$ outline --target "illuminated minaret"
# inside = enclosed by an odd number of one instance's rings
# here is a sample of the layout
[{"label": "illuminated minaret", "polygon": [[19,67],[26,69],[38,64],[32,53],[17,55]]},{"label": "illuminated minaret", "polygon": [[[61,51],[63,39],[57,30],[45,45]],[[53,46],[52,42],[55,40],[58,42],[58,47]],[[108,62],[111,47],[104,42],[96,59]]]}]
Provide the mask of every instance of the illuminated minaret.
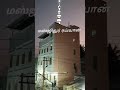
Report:
[{"label": "illuminated minaret", "polygon": [[58,0],[58,12],[57,17],[57,21],[60,25],[61,19],[61,0]]}]

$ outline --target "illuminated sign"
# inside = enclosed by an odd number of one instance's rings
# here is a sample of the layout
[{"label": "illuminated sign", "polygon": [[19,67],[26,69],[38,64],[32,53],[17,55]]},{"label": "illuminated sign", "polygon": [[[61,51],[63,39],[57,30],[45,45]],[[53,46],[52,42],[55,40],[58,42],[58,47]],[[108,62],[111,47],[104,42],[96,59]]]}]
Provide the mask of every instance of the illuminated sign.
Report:
[{"label": "illuminated sign", "polygon": [[57,17],[57,21],[60,25],[61,19],[61,0],[58,0],[58,13]]}]

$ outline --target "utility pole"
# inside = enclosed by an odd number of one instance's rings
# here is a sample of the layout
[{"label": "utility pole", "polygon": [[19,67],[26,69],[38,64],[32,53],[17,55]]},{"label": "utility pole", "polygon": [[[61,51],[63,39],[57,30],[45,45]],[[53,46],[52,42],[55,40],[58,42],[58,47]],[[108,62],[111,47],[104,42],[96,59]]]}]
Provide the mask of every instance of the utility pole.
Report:
[{"label": "utility pole", "polygon": [[43,90],[44,90],[44,83],[45,71],[45,58],[44,56],[43,65],[43,85],[42,83],[43,87]]},{"label": "utility pole", "polygon": [[45,56],[43,59],[43,87],[42,85],[43,89],[44,90],[44,80],[46,79],[45,76],[45,67],[46,69],[47,65],[45,65],[45,61],[46,62],[50,60],[46,60]]},{"label": "utility pole", "polygon": [[54,84],[54,83],[49,80],[49,79],[45,77],[41,74],[40,73],[37,75],[40,75],[45,79],[49,81],[52,85],[52,90],[53,90]]}]

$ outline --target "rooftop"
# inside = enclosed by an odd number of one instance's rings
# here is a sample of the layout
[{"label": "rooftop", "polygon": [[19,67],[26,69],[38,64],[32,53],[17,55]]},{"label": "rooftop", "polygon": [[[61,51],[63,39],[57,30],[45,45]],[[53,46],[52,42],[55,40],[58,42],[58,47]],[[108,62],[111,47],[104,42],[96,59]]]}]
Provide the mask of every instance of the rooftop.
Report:
[{"label": "rooftop", "polygon": [[[67,26],[62,25],[56,22],[55,22],[48,28],[51,29],[55,29],[53,30],[62,29],[79,29],[79,27],[75,25],[71,25]],[[43,39],[47,37],[48,36],[50,35],[46,32],[43,33],[43,34],[38,37],[38,38]]]},{"label": "rooftop", "polygon": [[51,29],[79,29],[79,27],[75,25],[73,25],[65,26],[56,22],[55,22],[48,28]]},{"label": "rooftop", "polygon": [[50,35],[46,32],[44,33],[37,38],[43,39],[49,36]]}]

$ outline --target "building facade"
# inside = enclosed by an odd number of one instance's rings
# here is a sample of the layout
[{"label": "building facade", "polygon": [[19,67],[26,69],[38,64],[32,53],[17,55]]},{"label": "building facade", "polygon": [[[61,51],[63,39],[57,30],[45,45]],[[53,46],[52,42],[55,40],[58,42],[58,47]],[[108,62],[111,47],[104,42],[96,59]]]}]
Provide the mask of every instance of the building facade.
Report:
[{"label": "building facade", "polygon": [[[85,76],[86,90],[109,90],[109,77],[108,62],[107,45],[107,12],[101,12],[97,9],[95,12],[93,11],[86,12],[85,17],[86,15],[85,26],[86,29],[85,34],[85,42],[86,50],[85,48],[86,54],[85,52],[86,57],[85,62]],[[103,7],[107,7],[107,3],[101,0],[86,0],[86,9],[96,7],[98,8]]]},{"label": "building facade", "polygon": [[10,38],[10,53],[11,57],[10,62],[8,73],[7,80],[7,89],[5,90],[34,90],[35,83],[34,82],[35,79],[33,78],[35,77],[34,74],[35,69],[34,68],[35,64],[34,66],[34,36],[35,32],[34,17],[29,17],[28,15],[24,15],[22,16],[17,19],[12,23],[7,26],[7,28],[9,28],[12,32],[12,34]]},{"label": "building facade", "polygon": [[7,73],[8,69],[7,67],[1,70],[0,71],[0,90],[6,90],[7,77]]},{"label": "building facade", "polygon": [[[53,90],[49,88],[49,86],[52,87],[51,85],[53,84],[54,87],[59,88],[64,87],[62,86],[68,83],[73,80],[75,75],[80,75],[80,52],[79,47],[80,49],[79,38],[79,33],[77,32],[63,32],[65,33],[59,32],[61,33],[44,33],[39,37],[40,39],[40,50],[38,58],[37,71],[41,77],[45,76],[46,79],[44,80],[45,81],[41,80],[41,86],[44,85],[50,89],[47,90]],[[72,26],[72,25],[68,27],[62,25],[55,22],[50,27],[50,29],[57,30],[59,29],[61,32],[61,30],[76,29],[80,29],[76,26]],[[37,82],[36,87],[39,88],[40,84],[40,77],[37,77]]]}]

